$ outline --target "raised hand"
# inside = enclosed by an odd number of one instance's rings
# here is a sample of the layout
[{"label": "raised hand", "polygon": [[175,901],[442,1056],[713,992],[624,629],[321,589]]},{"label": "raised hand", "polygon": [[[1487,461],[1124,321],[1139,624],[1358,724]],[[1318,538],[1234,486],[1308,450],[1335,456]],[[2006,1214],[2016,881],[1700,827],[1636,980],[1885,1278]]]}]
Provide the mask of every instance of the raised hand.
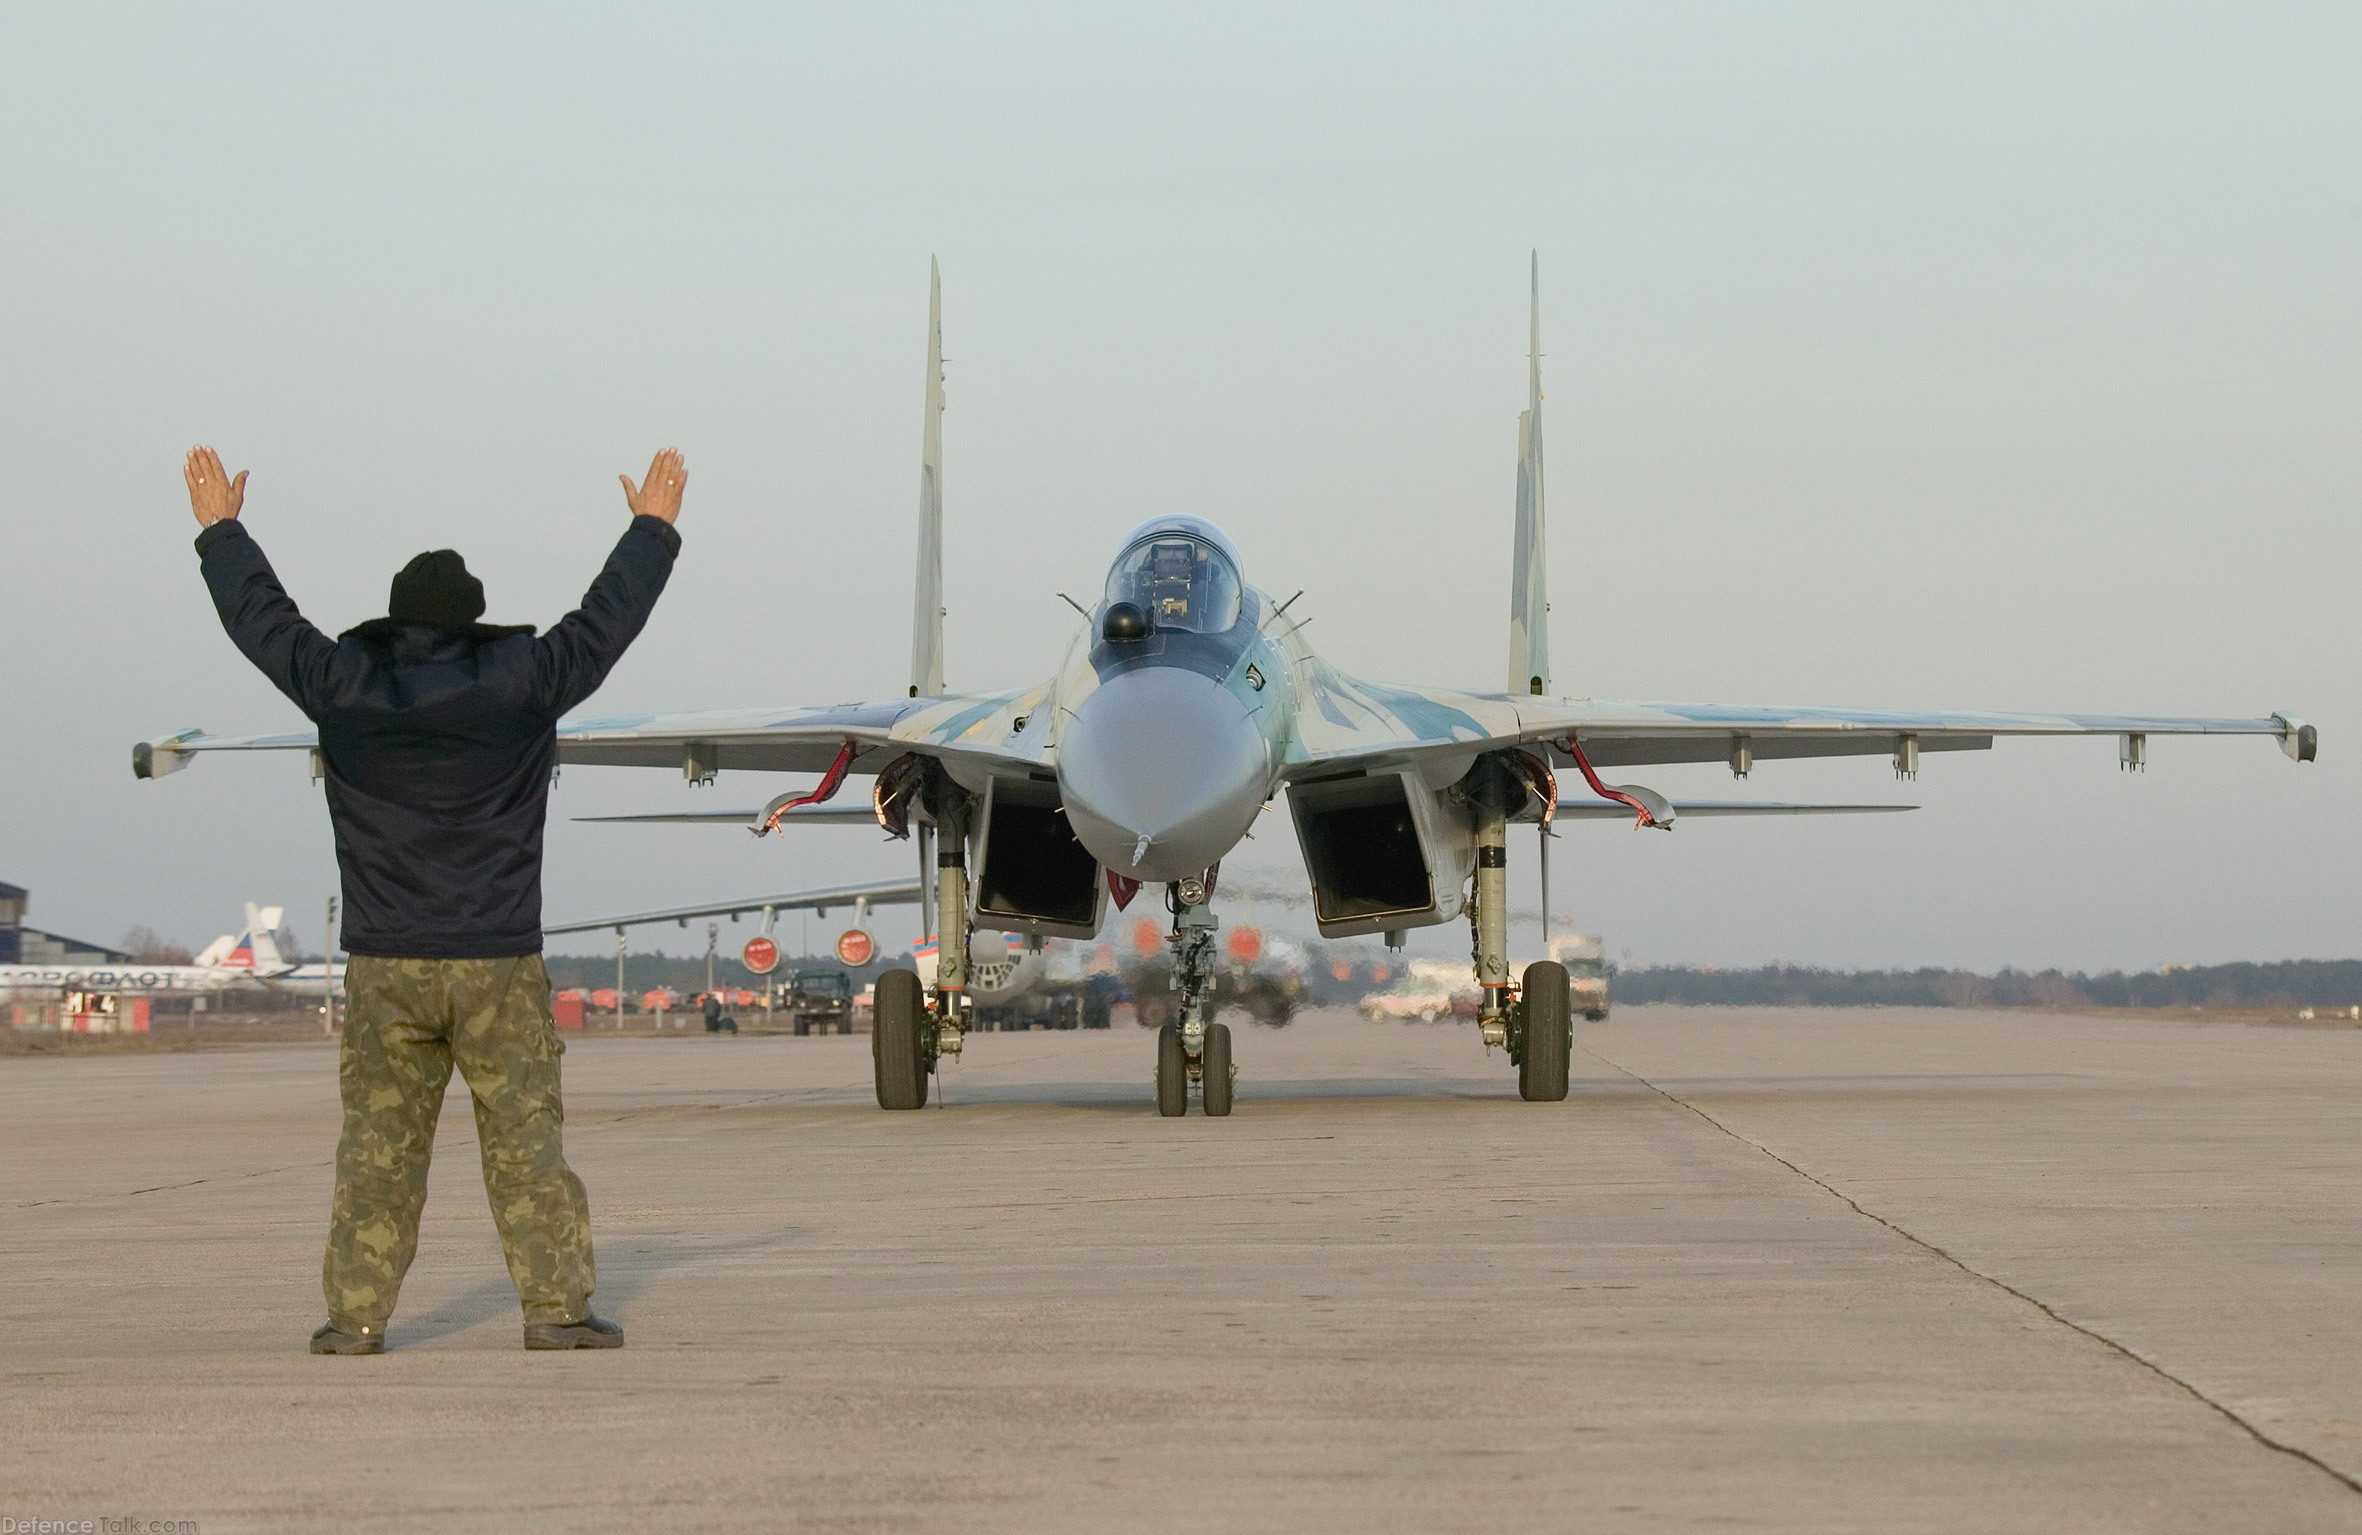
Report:
[{"label": "raised hand", "polygon": [[191,449],[184,463],[184,478],[188,487],[192,512],[202,526],[237,517],[241,511],[247,472],[240,470],[233,479],[226,473],[215,449],[200,445]]},{"label": "raised hand", "polygon": [[668,524],[674,523],[679,513],[686,477],[685,460],[677,448],[666,448],[655,455],[643,483],[636,486],[628,476],[619,475],[630,508],[634,514],[656,517]]}]

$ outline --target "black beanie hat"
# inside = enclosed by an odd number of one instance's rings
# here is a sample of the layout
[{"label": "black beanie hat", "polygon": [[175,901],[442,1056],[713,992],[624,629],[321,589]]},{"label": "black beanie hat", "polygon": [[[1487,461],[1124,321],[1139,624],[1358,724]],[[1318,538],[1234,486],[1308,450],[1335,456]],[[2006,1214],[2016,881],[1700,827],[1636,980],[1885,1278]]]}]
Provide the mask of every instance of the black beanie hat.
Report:
[{"label": "black beanie hat", "polygon": [[464,628],[475,623],[486,609],[482,583],[467,571],[462,557],[456,551],[445,549],[418,554],[392,581],[388,612],[392,619]]}]

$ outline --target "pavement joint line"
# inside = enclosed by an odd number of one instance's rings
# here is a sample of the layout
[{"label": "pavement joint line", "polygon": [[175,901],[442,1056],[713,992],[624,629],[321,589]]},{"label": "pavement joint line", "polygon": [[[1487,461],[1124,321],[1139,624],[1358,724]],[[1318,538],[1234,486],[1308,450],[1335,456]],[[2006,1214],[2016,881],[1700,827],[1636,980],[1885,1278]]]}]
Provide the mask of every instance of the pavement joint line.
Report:
[{"label": "pavement joint line", "polygon": [[2314,1468],[2356,1494],[2362,1495],[2362,1482],[2298,1446],[2275,1439],[2244,1416],[2152,1360],[2107,1335],[2066,1316],[2038,1298],[1968,1264],[1956,1255],[1859,1204],[1855,1199],[1776,1152],[1729,1127],[1709,1113],[1588,1046],[1577,1043],[1582,1052],[1784,1168],[1852,1209],[1855,1213],[1897,1235],[1962,1272],[2017,1299],[2058,1324],[2101,1345],[2181,1391],[2236,1426],[2259,1445]]},{"label": "pavement joint line", "polygon": [[333,1165],[334,1158],[256,1170],[224,1177],[207,1177],[174,1184],[80,1196],[0,1204],[0,1209],[15,1210],[93,1203],[103,1200],[135,1197],[158,1192],[173,1192],[219,1182],[240,1181],[270,1176],[289,1171]]},{"label": "pavement joint line", "polygon": [[1297,1190],[1272,1193],[1247,1193],[1236,1190],[1097,1196],[1076,1199],[964,1204],[961,1208],[986,1210],[1049,1208],[1068,1208],[1085,1205],[1150,1204],[1181,1201],[1307,1199],[1419,1193],[1415,1187],[1373,1188]]},{"label": "pavement joint line", "polygon": [[604,1127],[654,1115],[722,1111],[798,1096],[809,1098],[837,1091],[831,1087],[786,1089],[747,1098],[705,1103],[654,1104],[615,1111],[593,1118],[587,1113],[583,1116],[586,1129],[592,1124]]}]

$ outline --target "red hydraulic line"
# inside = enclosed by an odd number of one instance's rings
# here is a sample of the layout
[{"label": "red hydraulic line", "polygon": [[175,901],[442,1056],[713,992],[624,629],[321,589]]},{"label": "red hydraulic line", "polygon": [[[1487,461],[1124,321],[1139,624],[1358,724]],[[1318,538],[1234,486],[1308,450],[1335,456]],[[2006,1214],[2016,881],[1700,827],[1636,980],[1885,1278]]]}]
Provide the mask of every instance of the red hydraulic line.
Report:
[{"label": "red hydraulic line", "polygon": [[823,802],[831,798],[841,785],[855,753],[855,743],[848,738],[820,782],[813,791],[779,806],[770,813],[758,835],[766,834],[776,829],[780,819],[786,812],[805,805]]},{"label": "red hydraulic line", "polygon": [[1623,804],[1637,813],[1635,829],[1660,826],[1651,813],[1638,799],[1602,783],[1583,751],[1576,736],[1571,732],[1564,742],[1564,747],[1573,759],[1591,789],[1601,798]]},{"label": "red hydraulic line", "polygon": [[1540,819],[1546,829],[1554,822],[1558,795],[1556,776],[1547,764],[1546,757],[1537,757],[1534,753],[1520,751],[1515,757],[1516,766],[1528,789],[1545,803]]}]

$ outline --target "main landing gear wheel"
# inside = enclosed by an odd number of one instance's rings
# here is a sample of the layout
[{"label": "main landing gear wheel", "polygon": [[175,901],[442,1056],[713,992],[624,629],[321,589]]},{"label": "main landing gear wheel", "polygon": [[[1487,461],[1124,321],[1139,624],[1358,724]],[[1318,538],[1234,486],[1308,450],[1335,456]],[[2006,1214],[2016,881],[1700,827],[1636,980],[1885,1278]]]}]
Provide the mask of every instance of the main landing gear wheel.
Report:
[{"label": "main landing gear wheel", "polygon": [[1233,1102],[1231,1031],[1226,1024],[1212,1023],[1206,1026],[1201,1052],[1203,1112],[1209,1116],[1226,1116],[1231,1113]]},{"label": "main landing gear wheel", "polygon": [[1569,978],[1562,965],[1544,960],[1528,966],[1523,977],[1523,1027],[1519,1063],[1519,1092],[1525,1101],[1551,1102],[1564,1100],[1568,1094],[1571,1047],[1571,1006]]},{"label": "main landing gear wheel", "polygon": [[1177,1024],[1168,1023],[1159,1030],[1156,1082],[1158,1113],[1165,1117],[1185,1116],[1188,1106],[1188,1084],[1187,1061]]},{"label": "main landing gear wheel", "polygon": [[877,977],[872,1042],[877,1103],[883,1110],[921,1109],[927,1101],[929,1066],[924,1050],[927,1020],[924,995],[916,972],[890,969]]}]

